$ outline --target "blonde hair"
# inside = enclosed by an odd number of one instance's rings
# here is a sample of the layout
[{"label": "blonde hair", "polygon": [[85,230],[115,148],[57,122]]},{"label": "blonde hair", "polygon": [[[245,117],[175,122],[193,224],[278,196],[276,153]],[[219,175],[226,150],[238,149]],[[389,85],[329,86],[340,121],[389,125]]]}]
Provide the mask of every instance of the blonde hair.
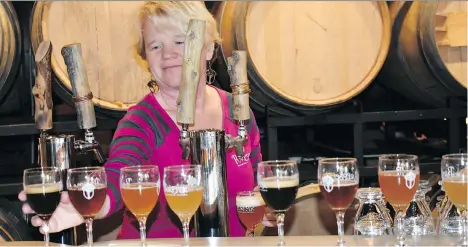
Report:
[{"label": "blonde hair", "polygon": [[140,9],[138,17],[138,38],[136,48],[137,53],[142,59],[146,60],[145,45],[141,26],[145,19],[146,18],[150,18],[155,26],[164,25],[164,26],[171,25],[180,28],[181,33],[186,34],[186,32],[190,19],[198,19],[206,21],[206,30],[205,39],[207,44],[214,43],[218,45],[221,41],[220,35],[217,29],[217,24],[213,16],[207,9],[203,1],[148,1]]}]

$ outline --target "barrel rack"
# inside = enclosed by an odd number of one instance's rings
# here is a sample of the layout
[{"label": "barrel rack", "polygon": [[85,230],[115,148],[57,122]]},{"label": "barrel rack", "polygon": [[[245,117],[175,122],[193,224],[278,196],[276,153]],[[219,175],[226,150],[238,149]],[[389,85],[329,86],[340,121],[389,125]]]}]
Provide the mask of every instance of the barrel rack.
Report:
[{"label": "barrel rack", "polygon": [[[413,121],[418,120],[448,119],[449,124],[449,151],[452,153],[460,152],[461,147],[460,143],[461,127],[461,120],[467,117],[467,108],[455,103],[457,101],[449,97],[445,108],[431,109],[409,110],[383,111],[371,111],[367,112],[363,111],[362,103],[357,100],[353,100],[347,103],[352,105],[352,111],[344,113],[333,113],[316,115],[292,117],[280,117],[269,114],[269,104],[265,108],[267,148],[266,159],[278,159],[278,128],[283,127],[306,126],[334,124],[349,124],[353,125],[353,156],[356,157],[361,177],[373,177],[377,176],[377,170],[375,165],[366,166],[364,151],[363,135],[366,123],[379,122]],[[436,172],[440,172],[440,162],[429,162],[420,164],[421,173]]]}]

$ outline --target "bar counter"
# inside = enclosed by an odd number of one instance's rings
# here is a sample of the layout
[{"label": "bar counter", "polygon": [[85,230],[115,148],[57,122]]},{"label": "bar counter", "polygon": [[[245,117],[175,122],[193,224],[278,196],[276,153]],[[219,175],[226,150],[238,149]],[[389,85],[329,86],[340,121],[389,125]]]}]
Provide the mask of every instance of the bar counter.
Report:
[{"label": "bar counter", "polygon": [[[253,237],[205,238],[194,238],[190,240],[189,246],[266,246],[276,246],[278,237],[274,236]],[[286,246],[336,246],[337,236],[285,236]],[[456,246],[461,237],[439,236],[407,236],[407,246]],[[388,236],[370,237],[347,235],[345,236],[346,246],[394,246],[396,240],[396,236]],[[147,247],[156,246],[182,246],[184,243],[183,239],[147,239]],[[131,246],[140,247],[140,240],[114,240],[116,241],[95,242],[93,246],[97,247],[114,246]],[[39,241],[33,242],[14,242],[0,243],[0,246],[44,246],[43,242]],[[50,246],[67,246],[50,243]],[[85,242],[82,246],[86,246]]]}]

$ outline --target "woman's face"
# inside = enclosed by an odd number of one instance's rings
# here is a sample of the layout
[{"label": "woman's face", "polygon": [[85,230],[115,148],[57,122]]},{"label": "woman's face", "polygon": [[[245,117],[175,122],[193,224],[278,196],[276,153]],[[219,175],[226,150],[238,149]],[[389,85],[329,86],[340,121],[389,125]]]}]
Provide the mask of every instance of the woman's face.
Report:
[{"label": "woman's face", "polygon": [[[179,31],[179,28],[172,26],[155,26],[151,20],[148,18],[144,21],[142,30],[145,43],[146,56],[151,72],[157,81],[160,88],[168,87],[176,89],[180,88],[184,48],[185,35]],[[203,48],[201,56],[201,70],[203,76],[206,69],[206,60],[210,60],[213,54],[212,49]]]}]

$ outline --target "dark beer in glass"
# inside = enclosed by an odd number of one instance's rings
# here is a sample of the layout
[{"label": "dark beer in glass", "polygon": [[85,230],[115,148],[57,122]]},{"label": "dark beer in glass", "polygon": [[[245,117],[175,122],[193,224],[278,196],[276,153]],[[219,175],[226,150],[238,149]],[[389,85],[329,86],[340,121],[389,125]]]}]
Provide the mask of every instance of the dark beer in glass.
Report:
[{"label": "dark beer in glass", "polygon": [[49,220],[60,202],[62,186],[62,177],[59,169],[55,167],[43,167],[39,168],[33,168],[24,170],[23,178],[24,190],[26,194],[27,201],[31,208],[43,221],[44,240],[45,246],[49,246]]},{"label": "dark beer in glass", "polygon": [[277,218],[278,232],[279,239],[278,244],[280,246],[285,245],[284,238],[284,222],[285,214],[294,202],[296,197],[299,185],[299,173],[297,167],[296,162],[291,160],[276,160],[272,161],[266,161],[260,162],[258,166],[257,177],[258,184],[260,189],[261,195],[267,206],[274,210]]},{"label": "dark beer in glass", "polygon": [[237,212],[239,219],[246,228],[250,236],[254,236],[255,229],[261,222],[264,216],[266,206],[259,192],[251,191],[242,191],[237,193],[236,202]]},{"label": "dark beer in glass", "polygon": [[105,201],[107,188],[107,176],[104,167],[83,167],[81,168],[77,168],[69,169],[67,175],[67,187],[70,200],[77,211],[82,215],[85,220],[87,232],[87,240],[88,246],[92,246],[93,242],[92,224],[95,217],[101,209]]},{"label": "dark beer in glass", "polygon": [[297,195],[298,188],[299,184],[299,180],[293,177],[289,178],[279,179],[273,177],[262,180],[261,184],[261,194],[267,205],[276,212],[286,212],[291,206],[294,202]]}]

